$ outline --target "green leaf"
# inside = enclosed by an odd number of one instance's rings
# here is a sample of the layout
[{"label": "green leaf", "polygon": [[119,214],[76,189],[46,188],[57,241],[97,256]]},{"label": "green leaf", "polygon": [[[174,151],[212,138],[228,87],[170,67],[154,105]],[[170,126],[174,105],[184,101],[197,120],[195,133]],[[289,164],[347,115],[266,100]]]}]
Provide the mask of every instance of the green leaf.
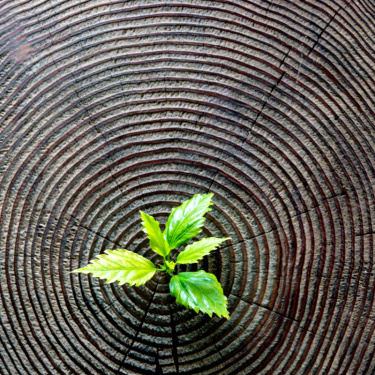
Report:
[{"label": "green leaf", "polygon": [[98,259],[92,260],[90,264],[85,267],[72,271],[78,273],[92,273],[93,276],[102,279],[107,279],[107,283],[111,283],[118,280],[120,285],[127,283],[132,286],[134,285],[138,286],[144,284],[154,276],[156,270],[152,262],[138,254],[127,250],[118,249],[116,250],[106,250],[105,253],[97,256]]},{"label": "green leaf", "polygon": [[229,313],[227,309],[227,297],[223,294],[223,290],[220,283],[219,283],[214,275],[201,270],[197,272],[182,272],[172,277],[169,285],[171,294],[176,298],[176,302],[188,308],[192,308],[196,312],[202,311],[212,317],[212,313],[216,313],[219,317],[222,316],[229,319]]},{"label": "green leaf", "polygon": [[165,238],[160,229],[160,225],[158,221],[157,221],[151,216],[141,211],[140,212],[142,219],[142,224],[144,228],[144,232],[147,234],[150,241],[150,246],[152,250],[165,258],[169,254],[170,250],[167,242]]},{"label": "green leaf", "polygon": [[192,244],[187,246],[184,251],[179,254],[176,261],[177,264],[189,264],[199,262],[197,261],[201,259],[206,255],[208,255],[211,251],[216,249],[219,244],[231,238],[217,238],[211,237],[209,238],[205,238]]},{"label": "green leaf", "polygon": [[175,267],[176,263],[167,261],[165,261],[166,266],[167,265],[169,269],[173,271]]},{"label": "green leaf", "polygon": [[171,250],[187,242],[201,232],[201,228],[204,223],[204,215],[210,210],[209,207],[211,204],[212,193],[208,194],[198,194],[183,203],[179,207],[173,208],[168,218],[164,232],[168,243]]}]

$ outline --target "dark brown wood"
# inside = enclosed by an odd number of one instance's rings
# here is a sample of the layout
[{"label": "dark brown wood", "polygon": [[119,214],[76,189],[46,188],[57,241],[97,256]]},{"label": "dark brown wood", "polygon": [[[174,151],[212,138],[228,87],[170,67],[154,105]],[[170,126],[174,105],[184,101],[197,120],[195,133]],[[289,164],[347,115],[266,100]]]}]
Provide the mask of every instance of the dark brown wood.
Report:
[{"label": "dark brown wood", "polygon": [[[0,221],[0,374],[304,374],[375,374],[374,240],[375,130],[375,5],[374,1],[188,0],[184,1],[52,0],[0,1]],[[164,224],[170,209],[196,193],[215,192],[214,208],[207,216],[203,236],[233,237],[229,246],[223,247],[197,265],[183,266],[180,271],[202,268],[217,275],[229,300],[230,321],[180,308],[169,293],[167,276],[159,274],[139,288],[106,284],[87,275],[69,274],[108,248],[127,248],[158,262],[141,228],[139,210],[149,212]]]}]

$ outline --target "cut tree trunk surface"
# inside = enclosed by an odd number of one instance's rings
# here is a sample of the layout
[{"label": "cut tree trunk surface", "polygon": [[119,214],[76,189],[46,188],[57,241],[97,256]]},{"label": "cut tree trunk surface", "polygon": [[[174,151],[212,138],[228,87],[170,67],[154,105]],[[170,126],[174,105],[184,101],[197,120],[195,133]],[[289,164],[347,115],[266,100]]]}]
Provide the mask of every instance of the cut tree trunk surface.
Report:
[{"label": "cut tree trunk surface", "polygon": [[[105,0],[3,0],[0,4],[0,95],[0,374],[329,374],[375,374],[374,240],[375,236],[375,1],[203,0]],[[230,321],[197,313],[177,305],[168,288],[168,276],[158,274],[143,287],[110,285],[88,275],[70,274],[106,249],[127,248],[157,262],[140,223],[139,209],[153,215],[164,224],[170,210],[193,194],[214,192],[214,208],[208,215],[202,236],[233,237],[230,241],[197,265],[182,266],[179,271],[203,269],[217,275],[229,300]]]}]

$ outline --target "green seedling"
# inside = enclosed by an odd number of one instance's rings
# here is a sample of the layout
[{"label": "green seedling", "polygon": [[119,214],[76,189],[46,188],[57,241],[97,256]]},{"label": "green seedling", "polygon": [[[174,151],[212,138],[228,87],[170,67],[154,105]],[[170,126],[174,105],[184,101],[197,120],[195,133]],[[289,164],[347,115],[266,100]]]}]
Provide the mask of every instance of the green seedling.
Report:
[{"label": "green seedling", "polygon": [[229,313],[227,309],[227,298],[224,294],[222,288],[215,275],[202,270],[195,272],[181,272],[175,275],[175,267],[179,264],[189,264],[196,263],[215,249],[223,242],[231,238],[206,238],[192,243],[179,253],[175,261],[171,261],[171,251],[186,243],[201,232],[205,220],[204,215],[209,211],[213,194],[197,194],[177,207],[172,209],[167,221],[164,232],[161,231],[159,222],[149,215],[141,211],[143,230],[148,236],[151,249],[163,258],[163,263],[157,267],[149,260],[138,254],[124,249],[107,250],[88,265],[72,272],[88,274],[107,280],[107,284],[118,281],[120,286],[127,283],[131,286],[139,286],[144,284],[152,278],[156,272],[165,272],[171,276],[169,287],[171,293],[176,299],[177,303],[193,310],[197,313],[200,311],[208,314],[211,318],[213,313],[229,319]]}]

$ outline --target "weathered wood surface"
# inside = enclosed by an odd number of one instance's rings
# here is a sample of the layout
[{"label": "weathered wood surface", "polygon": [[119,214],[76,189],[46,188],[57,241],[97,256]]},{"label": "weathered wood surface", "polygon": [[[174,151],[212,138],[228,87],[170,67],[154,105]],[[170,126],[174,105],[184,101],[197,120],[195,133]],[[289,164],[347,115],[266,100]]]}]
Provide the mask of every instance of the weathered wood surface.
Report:
[{"label": "weathered wood surface", "polygon": [[[60,0],[5,1],[0,4],[1,71],[0,128],[0,219],[0,374],[375,374],[374,240],[375,1],[193,0],[176,1]],[[105,284],[87,276],[68,273],[107,248],[125,247],[155,260],[141,230],[139,209],[152,213],[164,222],[170,209],[194,193],[215,192],[215,207],[206,220],[205,235],[232,236],[232,243],[204,260],[200,266],[218,276],[228,297],[231,320],[213,318],[177,307],[168,291],[168,279],[159,275],[139,289]]]}]

